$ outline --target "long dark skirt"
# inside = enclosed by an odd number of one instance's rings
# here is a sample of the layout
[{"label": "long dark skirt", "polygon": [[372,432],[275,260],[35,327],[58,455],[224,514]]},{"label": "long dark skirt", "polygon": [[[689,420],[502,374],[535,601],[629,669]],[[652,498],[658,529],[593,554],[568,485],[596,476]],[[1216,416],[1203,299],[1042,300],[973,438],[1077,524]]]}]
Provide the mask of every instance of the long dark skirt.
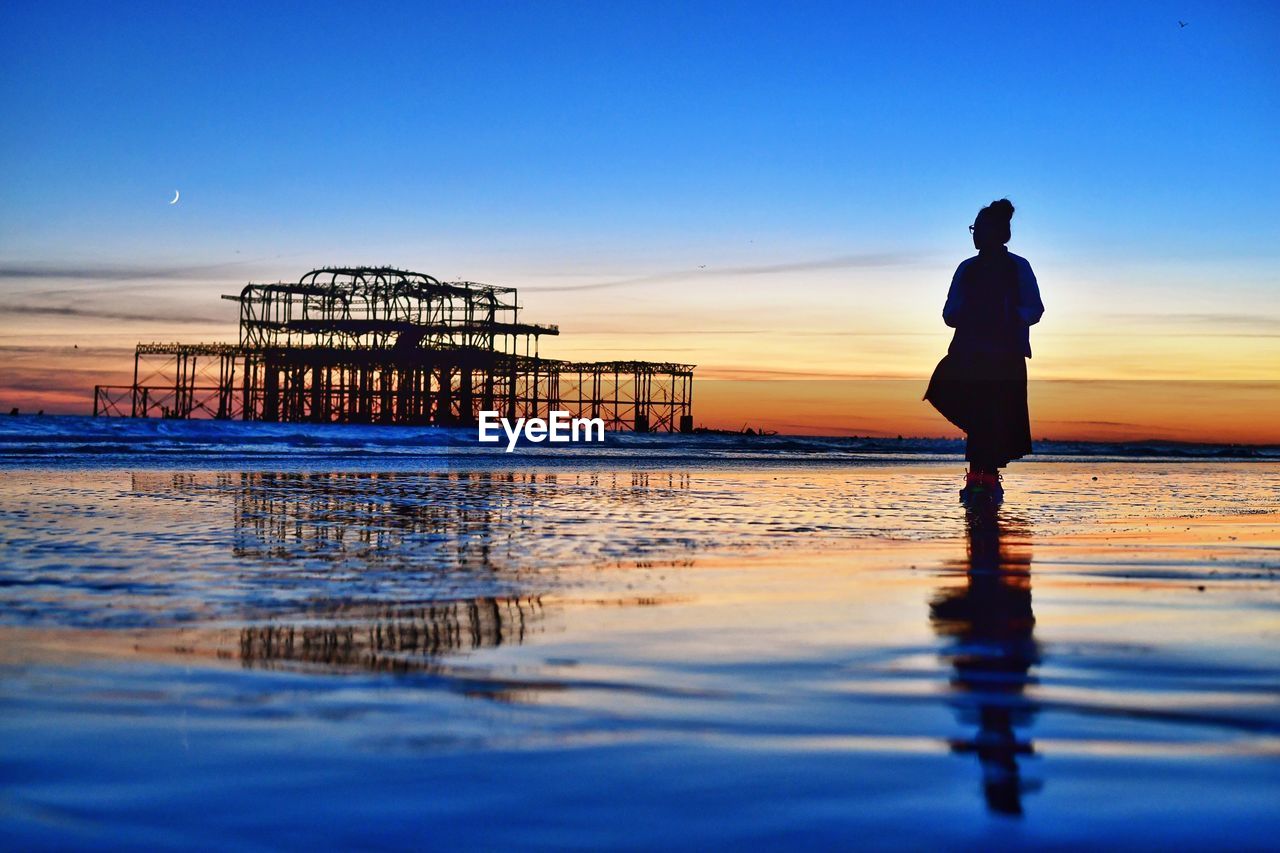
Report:
[{"label": "long dark skirt", "polygon": [[1027,376],[1025,358],[1019,355],[977,353],[964,355],[947,355],[937,365],[924,396],[944,417],[967,434],[966,459],[977,466],[996,468],[1032,452],[1031,436],[1027,403]]}]

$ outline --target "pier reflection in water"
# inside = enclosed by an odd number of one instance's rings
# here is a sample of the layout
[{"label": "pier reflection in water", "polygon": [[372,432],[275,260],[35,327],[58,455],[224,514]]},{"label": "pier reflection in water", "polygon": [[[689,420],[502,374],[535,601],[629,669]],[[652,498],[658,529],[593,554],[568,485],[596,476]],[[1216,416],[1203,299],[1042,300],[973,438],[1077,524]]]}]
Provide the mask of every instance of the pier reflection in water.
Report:
[{"label": "pier reflection in water", "polygon": [[1039,787],[1038,783],[1024,778],[1020,759],[1034,755],[1032,740],[1020,733],[1030,725],[1038,707],[1025,690],[1035,681],[1032,671],[1040,662],[1040,649],[1034,637],[1035,618],[1032,607],[1031,558],[1027,528],[1015,518],[995,508],[978,508],[966,512],[967,560],[953,566],[964,573],[965,584],[943,586],[931,602],[930,615],[935,631],[948,642],[942,653],[952,666],[951,700],[963,725],[977,729],[970,737],[951,740],[953,753],[976,755],[981,768],[983,791],[988,808],[995,813],[1021,815],[1023,794]]},{"label": "pier reflection in water", "polygon": [[329,562],[356,557],[368,565],[453,568],[491,569],[508,552],[521,515],[538,491],[555,492],[556,477],[533,474],[448,474],[413,476],[379,473],[273,473],[245,472],[234,490],[234,554],[241,559],[303,558]]},{"label": "pier reflection in water", "polygon": [[[65,490],[56,507],[70,522],[46,519],[47,487],[34,482],[21,497],[26,503],[7,535],[24,546],[10,566],[0,566],[0,607],[34,622],[56,619],[80,627],[162,628],[169,625],[231,620],[255,622],[310,611],[317,602],[344,601],[412,607],[422,603],[517,598],[608,584],[600,569],[649,570],[688,564],[694,553],[714,543],[683,530],[653,527],[652,518],[685,518],[692,495],[688,473],[615,471],[339,472],[259,471],[141,472],[96,476]],[[56,579],[39,598],[4,586],[45,562],[60,547]],[[112,584],[102,584],[104,570],[111,572]],[[74,534],[75,549],[64,547]]]},{"label": "pier reflection in water", "polygon": [[[442,656],[521,642],[544,613],[540,595],[456,596],[450,591],[473,586],[450,578],[452,572],[480,572],[482,577],[516,567],[503,559],[540,493],[556,492],[557,476],[515,472],[412,475],[352,472],[245,472],[217,477],[213,488],[233,494],[233,555],[239,563],[303,564],[308,572],[298,580],[310,588],[309,575],[320,581],[325,594],[309,596],[302,610],[267,608],[240,630],[234,653],[219,633],[212,638],[222,656],[236,656],[246,668],[341,672],[358,671],[406,672],[435,670]],[[209,482],[178,475],[169,483],[134,483],[135,488],[207,490]],[[375,580],[375,587],[355,601],[333,594],[365,574]],[[409,591],[436,597],[409,601],[400,595]],[[388,583],[388,570],[399,580]]]},{"label": "pier reflection in water", "polygon": [[[419,567],[427,560],[448,568],[529,569],[540,563],[582,557],[581,549],[565,549],[565,540],[581,539],[595,551],[608,548],[592,528],[614,513],[643,507],[656,498],[688,490],[688,475],[620,472],[568,474],[525,472],[480,471],[418,474],[345,472],[311,473],[242,473],[235,488],[235,555],[242,558],[304,556],[322,561],[356,556],[376,564],[401,563]],[[608,552],[591,556],[608,558]]]},{"label": "pier reflection in water", "polygon": [[543,612],[541,600],[535,596],[520,598],[490,598],[436,602],[415,606],[369,606],[335,605],[327,611],[309,613],[295,621],[273,621],[246,626],[240,632],[238,658],[247,667],[273,669],[305,668],[309,670],[406,672],[431,669],[440,655],[521,643]]}]

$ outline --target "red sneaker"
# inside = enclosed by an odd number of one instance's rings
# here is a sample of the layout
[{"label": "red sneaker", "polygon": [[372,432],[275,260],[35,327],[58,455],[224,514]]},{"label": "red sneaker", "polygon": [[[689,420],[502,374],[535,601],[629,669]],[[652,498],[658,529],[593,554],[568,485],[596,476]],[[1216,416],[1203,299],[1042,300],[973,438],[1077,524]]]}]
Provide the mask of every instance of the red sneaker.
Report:
[{"label": "red sneaker", "polygon": [[1003,491],[1000,474],[995,473],[975,472],[971,471],[966,473],[965,487],[959,491],[960,500],[967,503],[984,501],[991,502],[1000,502],[1003,497]]}]

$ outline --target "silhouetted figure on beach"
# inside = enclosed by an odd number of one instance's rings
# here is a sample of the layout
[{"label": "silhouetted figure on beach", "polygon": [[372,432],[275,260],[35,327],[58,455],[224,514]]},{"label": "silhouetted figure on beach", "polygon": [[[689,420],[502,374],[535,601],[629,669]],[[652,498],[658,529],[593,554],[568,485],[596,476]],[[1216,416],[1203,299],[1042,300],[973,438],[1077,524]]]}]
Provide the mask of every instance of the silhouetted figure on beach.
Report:
[{"label": "silhouetted figure on beach", "polygon": [[1003,540],[1001,523],[993,507],[980,507],[966,512],[969,550],[965,587],[943,588],[931,603],[931,616],[936,632],[952,640],[945,652],[953,667],[952,702],[964,724],[978,726],[974,737],[950,741],[954,753],[977,755],[981,767],[984,796],[990,811],[1014,816],[1022,814],[1022,793],[1037,786],[1023,778],[1018,759],[1035,753],[1030,740],[1020,740],[1017,729],[1028,724],[1037,706],[1023,694],[1032,679],[1028,671],[1039,662],[1039,649],[1033,635],[1035,620],[1032,608],[1029,552]]},{"label": "silhouetted figure on beach", "polygon": [[943,311],[944,322],[955,330],[948,352],[934,372],[925,395],[938,411],[967,434],[966,457],[970,465],[961,498],[999,500],[1003,494],[998,469],[1032,451],[1027,401],[1026,359],[1031,357],[1029,326],[1039,322],[1044,310],[1035,276],[1028,261],[1007,251],[1014,206],[1005,198],[981,209],[970,229],[978,255],[961,262],[954,275]]}]

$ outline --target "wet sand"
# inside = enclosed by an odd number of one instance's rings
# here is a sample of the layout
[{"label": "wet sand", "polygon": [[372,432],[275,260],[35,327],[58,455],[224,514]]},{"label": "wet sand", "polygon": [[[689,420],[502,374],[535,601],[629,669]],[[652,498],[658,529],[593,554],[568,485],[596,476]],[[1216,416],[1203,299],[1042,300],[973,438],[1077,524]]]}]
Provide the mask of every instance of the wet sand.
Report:
[{"label": "wet sand", "polygon": [[417,472],[8,470],[0,487],[5,564],[0,569],[0,828],[18,846],[120,844],[424,846],[450,843],[707,847],[752,843],[983,847],[1110,842],[1143,846],[1265,846],[1280,830],[1274,807],[1280,787],[1280,464],[1035,462],[1013,467],[1000,511],[968,513],[955,501],[956,464]]}]

